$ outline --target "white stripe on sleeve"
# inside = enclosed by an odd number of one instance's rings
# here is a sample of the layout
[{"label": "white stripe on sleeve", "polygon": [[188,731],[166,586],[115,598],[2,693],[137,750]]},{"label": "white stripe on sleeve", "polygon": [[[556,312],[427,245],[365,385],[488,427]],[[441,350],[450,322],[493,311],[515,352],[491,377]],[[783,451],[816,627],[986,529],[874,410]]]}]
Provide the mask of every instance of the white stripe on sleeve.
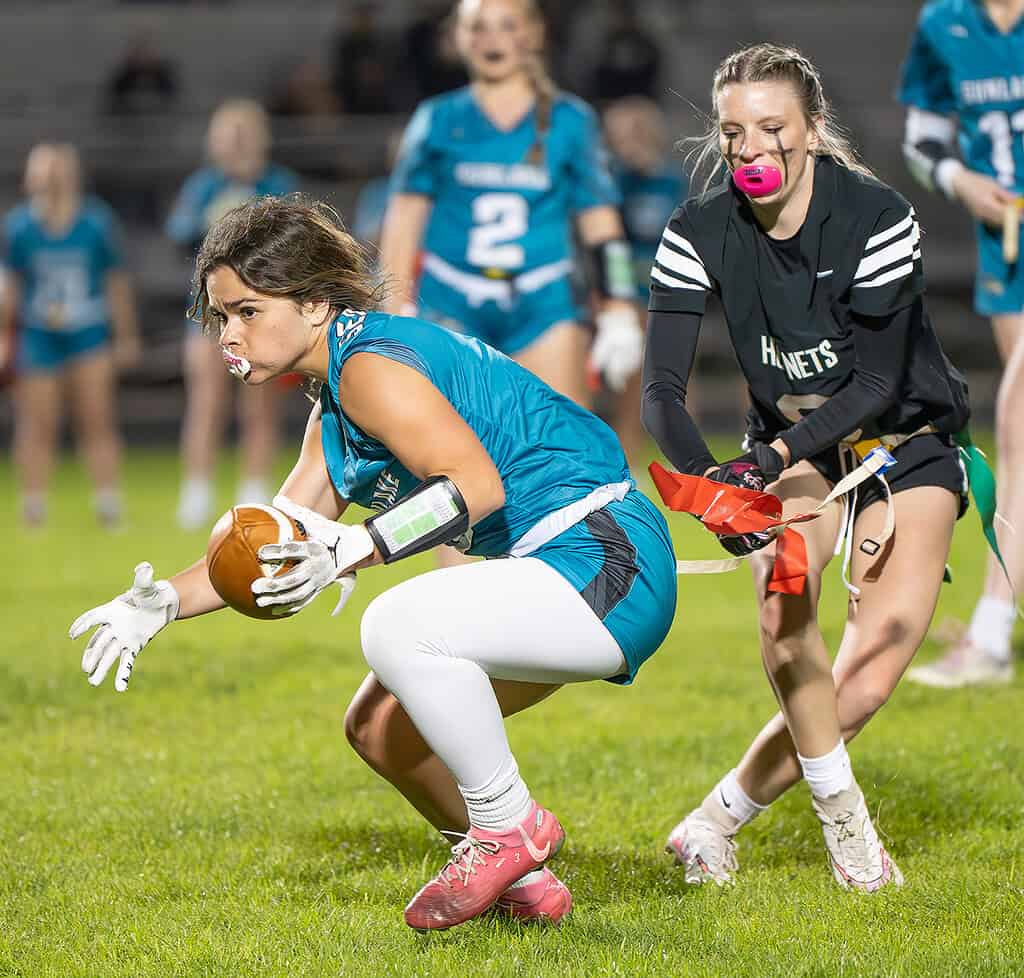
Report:
[{"label": "white stripe on sleeve", "polygon": [[703,266],[699,261],[681,254],[677,251],[670,249],[663,241],[659,247],[654,260],[665,269],[679,273],[709,288],[710,282]]},{"label": "white stripe on sleeve", "polygon": [[688,254],[702,265],[704,264],[696,250],[689,241],[666,226],[663,235],[663,241],[666,241]]},{"label": "white stripe on sleeve", "polygon": [[699,291],[709,291],[705,287],[668,275],[655,266],[651,271],[651,278],[670,288],[678,288]]},{"label": "white stripe on sleeve", "polygon": [[895,225],[886,230],[882,231],[869,238],[865,246],[865,252],[900,234],[909,228],[914,219],[915,212],[912,207],[907,216]]},{"label": "white stripe on sleeve", "polygon": [[917,249],[911,257],[911,261],[890,270],[874,278],[867,281],[855,283],[854,288],[874,288],[882,286],[911,274],[914,268],[914,260],[921,258],[921,252]]},{"label": "white stripe on sleeve", "polygon": [[919,246],[920,234],[918,226],[915,221],[911,227],[909,233],[876,252],[862,259],[854,275],[854,285],[860,285],[862,281],[886,266],[913,256],[916,251],[919,256]]}]

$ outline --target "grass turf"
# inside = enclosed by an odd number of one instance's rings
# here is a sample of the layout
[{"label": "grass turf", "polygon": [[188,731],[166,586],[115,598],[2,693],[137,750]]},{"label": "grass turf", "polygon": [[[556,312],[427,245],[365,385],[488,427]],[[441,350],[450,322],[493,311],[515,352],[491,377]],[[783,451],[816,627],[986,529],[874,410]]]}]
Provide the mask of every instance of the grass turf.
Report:
[{"label": "grass turf", "polygon": [[[443,863],[444,847],[392,788],[366,769],[343,740],[343,707],[365,672],[358,646],[359,613],[379,589],[431,566],[427,558],[365,573],[343,617],[331,620],[326,597],[292,621],[259,624],[228,612],[173,626],[140,656],[128,694],[89,687],[78,667],[83,644],[66,640],[74,616],[129,586],[133,563],[148,558],[164,577],[203,550],[205,534],[183,534],[172,525],[178,469],[170,456],[135,453],[126,466],[129,529],[113,536],[93,527],[83,475],[70,463],[59,470],[49,529],[30,533],[16,527],[12,472],[0,467],[0,526],[11,564],[0,580],[0,735],[4,736],[0,828],[0,975],[51,978],[126,976],[596,976],[600,975],[931,976],[1024,974],[1024,802],[1020,680],[1004,689],[940,692],[904,684],[851,751],[882,834],[908,879],[906,888],[869,897],[838,891],[827,870],[819,830],[801,785],[741,835],[741,882],[730,890],[688,888],[660,850],[668,830],[736,760],[774,705],[757,654],[754,606],[747,574],[684,579],[673,633],[631,689],[596,683],[568,689],[508,724],[514,749],[531,789],[566,824],[569,842],[554,867],[575,892],[576,912],[557,932],[481,920],[425,939],[407,930],[400,916],[405,900]],[[983,569],[983,545],[973,512],[959,525],[954,546],[955,585],[945,587],[937,617],[969,613]],[[716,556],[716,545],[688,518],[672,517],[678,549],[692,556]],[[834,648],[843,618],[842,586],[830,577],[822,614],[826,636]]]}]

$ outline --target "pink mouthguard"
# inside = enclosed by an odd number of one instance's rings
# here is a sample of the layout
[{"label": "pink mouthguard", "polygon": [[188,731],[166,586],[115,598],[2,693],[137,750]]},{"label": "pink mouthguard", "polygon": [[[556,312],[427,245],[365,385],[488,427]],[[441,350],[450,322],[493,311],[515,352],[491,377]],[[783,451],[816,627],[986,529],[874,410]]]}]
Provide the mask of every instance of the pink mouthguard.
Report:
[{"label": "pink mouthguard", "polygon": [[229,371],[241,380],[246,380],[251,371],[251,366],[248,360],[232,353],[226,348],[222,346],[222,357]]},{"label": "pink mouthguard", "polygon": [[777,191],[782,186],[782,174],[778,168],[768,165],[749,165],[739,167],[733,172],[732,179],[737,188],[746,195],[754,198],[769,195]]}]

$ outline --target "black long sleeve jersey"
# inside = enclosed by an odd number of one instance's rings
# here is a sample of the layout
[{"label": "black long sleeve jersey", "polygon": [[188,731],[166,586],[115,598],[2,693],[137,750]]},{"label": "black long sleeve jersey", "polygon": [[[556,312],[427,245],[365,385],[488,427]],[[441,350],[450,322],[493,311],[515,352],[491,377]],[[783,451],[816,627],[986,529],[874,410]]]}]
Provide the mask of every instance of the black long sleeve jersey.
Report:
[{"label": "black long sleeve jersey", "polygon": [[733,346],[750,391],[749,435],[759,441],[782,437],[795,461],[812,456],[848,438],[913,432],[930,423],[939,432],[955,433],[965,425],[969,414],[966,382],[945,357],[925,309],[920,234],[913,207],[898,192],[827,157],[817,158],[809,213],[798,234],[787,241],[772,240],[757,224],[747,200],[728,181],[676,209],[663,235],[652,271],[648,346],[644,378],[644,422],[669,459],[681,470],[699,473],[715,462],[685,409],[685,389],[708,296],[713,291],[722,303]]}]

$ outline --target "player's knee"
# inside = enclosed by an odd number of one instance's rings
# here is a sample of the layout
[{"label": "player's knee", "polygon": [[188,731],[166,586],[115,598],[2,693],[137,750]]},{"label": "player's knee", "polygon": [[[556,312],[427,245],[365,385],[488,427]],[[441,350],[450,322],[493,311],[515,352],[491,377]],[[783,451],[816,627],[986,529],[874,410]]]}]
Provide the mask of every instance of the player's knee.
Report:
[{"label": "player's knee", "polygon": [[778,594],[769,594],[762,603],[759,615],[759,622],[762,645],[764,649],[778,648],[783,655],[782,648],[790,646],[799,647],[803,638],[815,625],[813,611],[803,597]]},{"label": "player's knee", "polygon": [[375,722],[381,701],[373,699],[368,700],[357,695],[349,705],[344,718],[344,732],[348,742],[356,753],[375,770],[380,767],[383,755],[381,740],[375,733],[381,725]]}]

